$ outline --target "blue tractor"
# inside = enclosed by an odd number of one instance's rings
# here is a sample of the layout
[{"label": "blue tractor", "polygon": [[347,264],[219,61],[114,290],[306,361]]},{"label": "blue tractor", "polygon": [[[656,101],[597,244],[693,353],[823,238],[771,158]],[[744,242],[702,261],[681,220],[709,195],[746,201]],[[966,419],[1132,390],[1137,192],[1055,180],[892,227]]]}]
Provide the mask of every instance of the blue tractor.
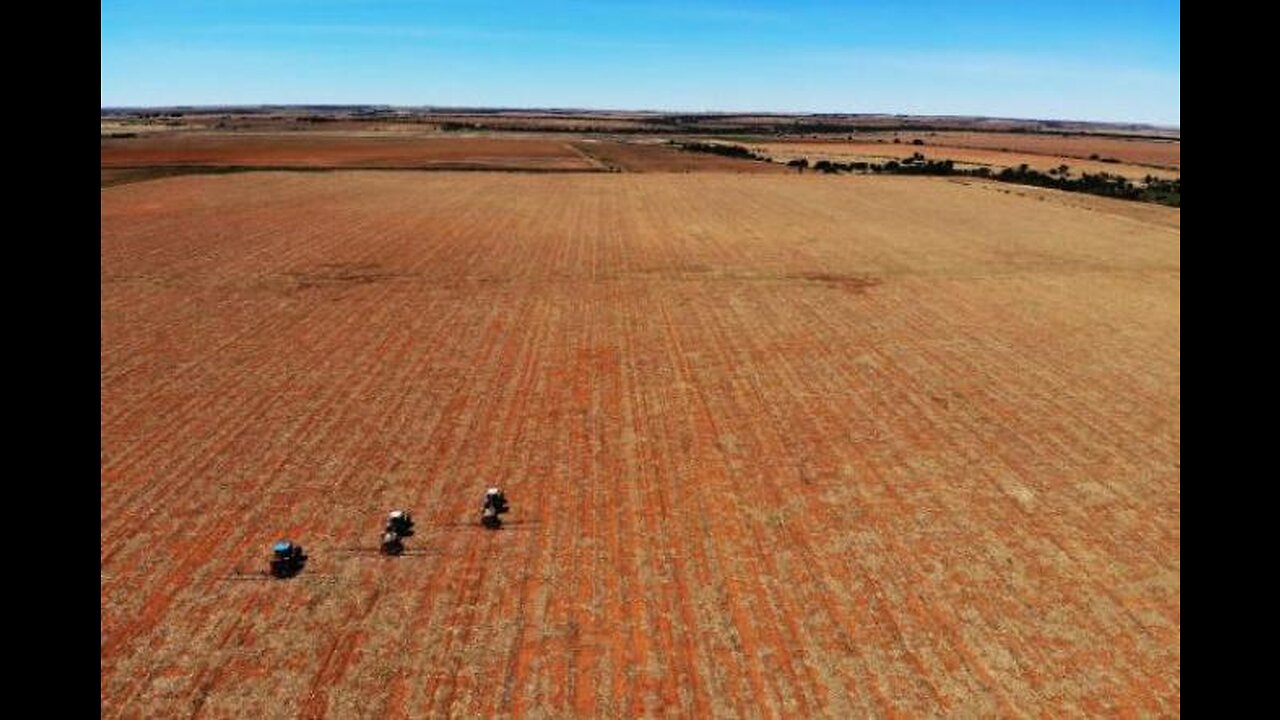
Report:
[{"label": "blue tractor", "polygon": [[280,540],[273,545],[270,566],[270,574],[277,578],[288,578],[297,575],[303,568],[307,559],[302,547],[288,540]]}]

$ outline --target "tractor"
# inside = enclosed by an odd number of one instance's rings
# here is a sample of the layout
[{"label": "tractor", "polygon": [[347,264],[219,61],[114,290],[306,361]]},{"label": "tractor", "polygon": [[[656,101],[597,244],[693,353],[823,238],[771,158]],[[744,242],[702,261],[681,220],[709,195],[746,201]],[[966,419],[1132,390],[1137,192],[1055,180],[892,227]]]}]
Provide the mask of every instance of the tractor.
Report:
[{"label": "tractor", "polygon": [[486,493],[482,508],[481,522],[486,528],[495,529],[500,528],[502,523],[499,516],[508,512],[510,508],[503,492],[498,488],[489,488]]},{"label": "tractor", "polygon": [[396,510],[389,513],[387,518],[386,529],[387,532],[392,532],[401,537],[408,537],[414,534],[414,523],[408,510]]},{"label": "tractor", "polygon": [[306,562],[307,558],[301,545],[296,544],[288,540],[280,540],[273,545],[270,563],[270,575],[282,579],[295,576],[302,570]]},{"label": "tractor", "polygon": [[393,530],[389,529],[383,533],[381,541],[380,550],[384,555],[393,556],[398,556],[402,554],[405,548],[400,535]]}]

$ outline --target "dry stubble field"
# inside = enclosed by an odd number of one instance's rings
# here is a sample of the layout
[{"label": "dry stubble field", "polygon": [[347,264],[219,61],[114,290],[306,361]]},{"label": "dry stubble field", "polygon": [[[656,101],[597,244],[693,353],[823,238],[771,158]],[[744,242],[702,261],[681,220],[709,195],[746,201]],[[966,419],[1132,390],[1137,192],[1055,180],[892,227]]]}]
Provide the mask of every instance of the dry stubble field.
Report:
[{"label": "dry stubble field", "polygon": [[1105,173],[1118,175],[1137,181],[1149,175],[1163,179],[1180,178],[1180,169],[1151,167],[1147,165],[1107,163],[1070,156],[977,147],[949,146],[934,144],[918,146],[907,143],[896,144],[885,142],[808,142],[789,141],[775,143],[749,144],[752,150],[766,155],[781,163],[798,158],[807,158],[811,163],[822,159],[838,162],[869,162],[878,163],[893,159],[902,160],[918,152],[930,160],[953,160],[962,168],[988,167],[994,172],[1024,164],[1043,173],[1067,164],[1072,177],[1079,177],[1081,173]]},{"label": "dry stubble field", "polygon": [[897,136],[903,144],[909,144],[915,139],[921,139],[927,146],[940,146],[950,148],[978,148],[1033,155],[1059,156],[1079,160],[1095,155],[1117,159],[1125,164],[1140,165],[1176,170],[1180,169],[1180,140],[1150,137],[1136,138],[1109,137],[1092,134],[1056,135],[1052,133],[967,132],[963,131],[905,131],[898,133],[863,133],[858,138],[890,142]]},{"label": "dry stubble field", "polygon": [[[182,177],[104,188],[101,197],[101,696],[103,717],[635,716],[762,716],[1180,714],[1180,211],[1041,192],[1019,195],[985,185],[927,178],[712,175],[546,175],[350,172]],[[403,504],[418,516],[417,555],[389,560],[370,554],[384,512]],[[313,561],[294,581],[256,579],[271,541],[285,534],[305,544]],[[484,486],[505,486],[514,506],[506,529],[487,533],[474,523]]]}]

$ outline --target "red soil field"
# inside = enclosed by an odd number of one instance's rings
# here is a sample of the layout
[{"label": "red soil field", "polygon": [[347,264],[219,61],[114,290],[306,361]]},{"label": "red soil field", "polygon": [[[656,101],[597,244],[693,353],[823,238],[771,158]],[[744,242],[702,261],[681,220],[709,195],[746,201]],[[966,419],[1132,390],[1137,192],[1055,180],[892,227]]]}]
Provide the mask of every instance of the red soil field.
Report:
[{"label": "red soil field", "polygon": [[[101,700],[103,717],[754,716],[1180,715],[1180,210],[1151,206],[1127,215],[1114,203],[1051,192],[1009,193],[984,183],[905,177],[326,172],[174,177],[101,190]],[[388,559],[371,553],[385,511],[402,505],[415,511],[419,555]],[[271,541],[286,535],[305,545],[312,561],[297,579],[260,578]],[[486,486],[503,485],[514,507],[504,530],[484,531],[476,521]]]},{"label": "red soil field", "polygon": [[536,138],[464,137],[401,137],[386,135],[325,134],[320,132],[255,134],[214,134],[174,132],[129,138],[105,138],[101,140],[101,167],[108,168],[168,165],[410,168],[456,168],[559,170],[598,170],[597,165],[562,141]]},{"label": "red soil field", "polygon": [[585,170],[619,170],[629,172],[708,172],[785,173],[787,169],[772,164],[680,150],[664,143],[653,143],[513,137],[484,137],[332,133],[317,131],[305,133],[233,134],[167,133],[135,138],[103,138],[101,158],[104,186],[148,176],[152,169],[193,165],[206,166],[372,168]]}]

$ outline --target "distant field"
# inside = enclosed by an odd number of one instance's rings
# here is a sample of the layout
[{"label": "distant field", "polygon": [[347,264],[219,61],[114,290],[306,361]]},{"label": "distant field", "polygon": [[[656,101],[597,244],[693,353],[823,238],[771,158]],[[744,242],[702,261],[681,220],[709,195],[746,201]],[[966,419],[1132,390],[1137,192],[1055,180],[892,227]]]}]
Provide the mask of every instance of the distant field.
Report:
[{"label": "distant field", "polygon": [[[575,171],[775,173],[783,170],[767,164],[714,155],[678,151],[661,135],[594,134],[583,131],[656,129],[653,120],[614,114],[567,117],[512,112],[499,114],[424,116],[399,121],[314,117],[237,116],[227,121],[211,114],[145,120],[109,119],[102,120],[101,160],[103,187],[178,174],[169,167],[187,167],[192,172],[262,168]],[[995,171],[1024,164],[1042,173],[1066,164],[1074,177],[1084,172],[1117,174],[1137,181],[1149,175],[1165,179],[1180,178],[1180,142],[1170,139],[1051,134],[1019,132],[939,131],[926,129],[859,133],[853,139],[776,138],[759,143],[742,138],[705,136],[707,140],[739,143],[781,162],[796,159],[881,163],[920,152],[930,159],[951,159],[963,168],[987,167]],[[746,116],[704,116],[701,124],[750,127],[753,122],[782,122],[777,118]],[[470,121],[493,127],[537,127],[540,132],[486,132],[466,130]],[[207,130],[218,122],[243,128],[239,132]],[[442,133],[440,123],[451,123],[465,128]],[[669,117],[666,122],[677,130],[681,125]]]},{"label": "distant field", "polygon": [[[1180,210],[959,178],[785,175],[352,171],[183,176],[101,190],[101,717],[964,717],[1180,716]],[[566,167],[588,162],[564,143],[517,145],[478,142],[424,149],[392,143],[379,158],[426,163],[488,157]],[[371,553],[384,512],[403,505],[418,516],[417,555],[388,560]],[[288,535],[313,555],[300,578],[274,582],[261,576],[270,543]],[[270,162],[369,161],[372,145],[285,145]],[[476,524],[481,493],[500,484],[514,503],[507,528],[489,533]],[[215,144],[191,150],[192,162],[252,162]],[[607,146],[601,156],[644,164],[647,151]]]},{"label": "distant field", "polygon": [[256,168],[339,169],[385,169],[680,172],[783,173],[787,170],[779,165],[678,150],[665,141],[629,142],[603,139],[506,136],[474,136],[420,132],[415,134],[325,130],[302,133],[244,133],[156,132],[146,137],[101,139],[101,170],[103,187],[187,173]]},{"label": "distant field", "polygon": [[[933,134],[948,132],[1006,137],[1013,131],[1039,137],[1086,136],[1092,139],[1179,139],[1180,129],[1133,124],[1021,120],[955,116],[843,115],[625,112],[580,110],[576,111],[471,109],[435,110],[365,106],[332,107],[308,106],[241,107],[237,108],[162,108],[104,111],[101,120],[103,133],[191,130],[294,132],[322,131],[409,133],[435,132],[514,131],[558,134],[570,132],[613,133],[642,136],[759,134],[808,137],[815,133],[838,135],[856,131],[859,137],[912,133]],[[1071,149],[1045,151],[1054,154],[1073,154]],[[1149,161],[1117,155],[1128,162]]]},{"label": "distant field", "polygon": [[1137,180],[1149,175],[1162,178],[1180,178],[1180,171],[1120,163],[1108,163],[1059,155],[1036,154],[1024,151],[1009,152],[993,149],[945,146],[929,143],[919,147],[910,143],[910,139],[904,139],[901,144],[872,142],[800,141],[758,143],[743,143],[755,151],[781,161],[806,157],[811,163],[821,159],[843,162],[857,161],[878,162],[909,157],[918,152],[933,160],[951,159],[968,167],[988,167],[994,170],[1026,164],[1031,168],[1042,172],[1068,164],[1071,174],[1106,172]]},{"label": "distant field", "polygon": [[536,137],[485,137],[445,134],[391,134],[343,132],[328,130],[303,133],[237,134],[214,134],[174,132],[134,138],[105,138],[100,143],[103,186],[178,174],[181,168],[361,168],[527,170],[618,170],[626,172],[718,172],[781,173],[787,171],[780,166],[706,154],[683,152],[663,142],[626,142],[592,139],[555,139]]},{"label": "distant field", "polygon": [[[1021,133],[940,132],[903,132],[896,135],[904,144],[918,138],[928,145],[1004,150],[1008,152],[1047,155],[1084,159],[1096,154],[1101,158],[1113,158],[1127,164],[1149,165],[1169,169],[1180,169],[1180,142],[1175,140],[1129,139],[1092,135],[1065,135]],[[866,134],[871,139],[885,139],[891,142],[894,136],[891,132]]]},{"label": "distant field", "polygon": [[591,170],[599,167],[563,141],[540,138],[462,137],[453,136],[411,137],[322,133],[222,134],[212,133],[174,132],[121,139],[111,138],[101,139],[101,166],[107,168],[171,165],[232,166],[352,167],[547,170]]}]

